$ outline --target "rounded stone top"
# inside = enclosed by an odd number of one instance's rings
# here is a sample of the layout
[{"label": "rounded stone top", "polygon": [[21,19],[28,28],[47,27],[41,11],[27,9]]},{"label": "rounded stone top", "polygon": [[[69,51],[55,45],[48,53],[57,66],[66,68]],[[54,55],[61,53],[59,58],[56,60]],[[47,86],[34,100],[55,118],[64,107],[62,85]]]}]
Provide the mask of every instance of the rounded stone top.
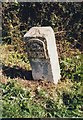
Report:
[{"label": "rounded stone top", "polygon": [[53,30],[51,26],[48,26],[44,27],[33,27],[24,35],[24,39],[26,37],[44,37],[49,34],[53,32]]}]

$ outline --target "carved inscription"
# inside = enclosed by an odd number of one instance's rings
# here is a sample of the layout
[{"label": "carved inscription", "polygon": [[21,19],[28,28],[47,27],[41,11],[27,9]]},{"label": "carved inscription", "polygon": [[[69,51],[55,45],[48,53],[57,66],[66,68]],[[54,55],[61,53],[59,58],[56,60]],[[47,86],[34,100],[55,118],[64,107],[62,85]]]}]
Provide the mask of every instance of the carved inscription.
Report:
[{"label": "carved inscription", "polygon": [[28,39],[27,46],[27,50],[29,58],[47,58],[46,49],[45,51],[45,46],[44,42],[38,39],[30,39],[29,41]]}]

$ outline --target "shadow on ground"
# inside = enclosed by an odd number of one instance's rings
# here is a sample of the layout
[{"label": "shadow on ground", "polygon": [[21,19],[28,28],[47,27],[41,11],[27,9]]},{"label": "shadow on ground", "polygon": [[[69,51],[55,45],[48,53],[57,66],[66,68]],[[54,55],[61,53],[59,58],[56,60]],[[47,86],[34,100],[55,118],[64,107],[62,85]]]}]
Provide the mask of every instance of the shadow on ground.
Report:
[{"label": "shadow on ground", "polygon": [[20,78],[28,80],[33,80],[32,73],[32,71],[30,70],[28,71],[21,68],[15,66],[15,69],[14,67],[4,66],[3,64],[2,70],[2,74],[8,77],[13,78]]}]

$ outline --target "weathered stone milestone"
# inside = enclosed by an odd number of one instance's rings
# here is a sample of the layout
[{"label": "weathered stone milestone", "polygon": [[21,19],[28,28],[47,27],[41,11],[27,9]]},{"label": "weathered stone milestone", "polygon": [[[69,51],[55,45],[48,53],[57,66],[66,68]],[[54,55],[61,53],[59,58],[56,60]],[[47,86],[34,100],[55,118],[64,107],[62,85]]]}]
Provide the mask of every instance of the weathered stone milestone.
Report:
[{"label": "weathered stone milestone", "polygon": [[59,64],[57,51],[55,38],[53,29],[50,27],[32,27],[24,36],[24,40],[26,45],[26,49],[28,54],[28,58],[30,62],[32,69],[32,73],[34,80],[39,80],[39,79],[43,80],[54,81],[52,82],[57,83],[60,78],[60,69]]}]

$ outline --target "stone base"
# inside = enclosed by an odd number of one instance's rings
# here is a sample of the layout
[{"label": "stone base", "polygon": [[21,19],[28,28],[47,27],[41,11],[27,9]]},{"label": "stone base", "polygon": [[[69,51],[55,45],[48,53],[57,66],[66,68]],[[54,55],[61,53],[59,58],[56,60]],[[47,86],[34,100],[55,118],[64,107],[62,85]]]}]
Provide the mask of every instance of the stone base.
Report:
[{"label": "stone base", "polygon": [[30,60],[29,60],[32,67],[32,75],[34,80],[40,80],[38,79],[45,80],[52,81],[53,79],[52,73],[51,66],[49,62],[49,60],[41,59],[35,59],[37,60],[32,59]]}]

